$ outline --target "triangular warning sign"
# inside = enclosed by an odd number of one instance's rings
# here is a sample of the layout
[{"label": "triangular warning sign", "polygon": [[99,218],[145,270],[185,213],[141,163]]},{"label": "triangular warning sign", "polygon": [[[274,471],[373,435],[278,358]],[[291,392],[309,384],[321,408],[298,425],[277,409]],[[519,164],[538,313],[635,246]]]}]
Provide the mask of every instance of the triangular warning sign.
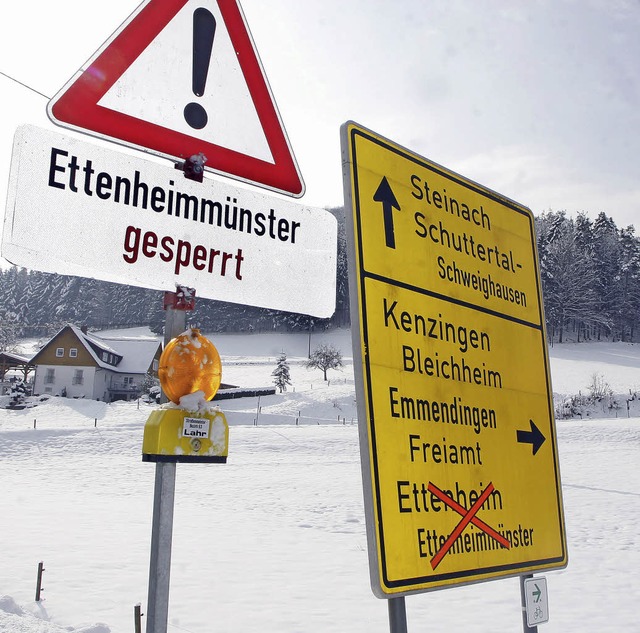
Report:
[{"label": "triangular warning sign", "polygon": [[202,152],[207,158],[205,169],[297,197],[304,194],[303,182],[238,0],[147,0],[120,28],[48,104],[48,116],[57,124],[172,159],[184,159]]}]

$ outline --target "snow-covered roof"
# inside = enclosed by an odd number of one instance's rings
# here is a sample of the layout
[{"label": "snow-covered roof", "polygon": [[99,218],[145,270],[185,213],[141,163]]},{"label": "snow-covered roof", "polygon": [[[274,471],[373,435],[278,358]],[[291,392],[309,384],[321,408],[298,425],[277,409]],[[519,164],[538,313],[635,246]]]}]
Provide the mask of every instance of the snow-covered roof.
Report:
[{"label": "snow-covered roof", "polygon": [[88,333],[84,333],[81,329],[74,326],[70,326],[78,337],[83,337],[87,340],[101,348],[102,350],[118,355],[118,351],[109,346],[105,340],[93,335]]},{"label": "snow-covered roof", "polygon": [[[118,338],[102,338],[93,334],[86,333],[80,328],[72,324],[68,324],[50,340],[52,340],[66,328],[71,330],[99,367],[116,373],[137,374],[143,374],[147,372],[160,345],[160,341],[148,337],[142,338],[132,338],[128,337]],[[120,361],[115,365],[104,361],[101,352],[106,352],[117,357]],[[40,351],[30,360],[33,361]]]},{"label": "snow-covered roof", "polygon": [[11,364],[13,363],[18,364],[28,364],[30,359],[26,357],[13,353],[4,351],[0,353],[0,357],[6,361]]},{"label": "snow-covered roof", "polygon": [[98,339],[101,341],[107,341],[109,344],[122,359],[114,371],[121,373],[146,373],[150,366],[160,344],[159,340],[151,339]]},{"label": "snow-covered roof", "polygon": [[97,354],[94,345],[102,351],[112,354],[114,354],[119,357],[122,356],[118,352],[105,343],[99,338],[84,332],[76,326],[70,324],[66,327],[70,328],[94,360],[98,366],[104,369],[108,369],[114,371],[118,371],[117,367],[112,364],[105,362],[98,353]]}]

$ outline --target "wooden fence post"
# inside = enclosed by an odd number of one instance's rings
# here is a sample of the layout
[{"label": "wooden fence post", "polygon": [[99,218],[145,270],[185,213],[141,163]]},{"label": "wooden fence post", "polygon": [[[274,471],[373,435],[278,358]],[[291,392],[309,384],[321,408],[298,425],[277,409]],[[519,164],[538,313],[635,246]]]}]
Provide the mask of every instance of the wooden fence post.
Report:
[{"label": "wooden fence post", "polygon": [[142,615],[141,610],[141,606],[139,602],[138,604],[134,606],[134,629],[135,633],[142,633],[141,620]]},{"label": "wooden fence post", "polygon": [[41,560],[38,565],[37,579],[35,599],[36,602],[39,602],[41,598],[41,592],[43,591],[42,584],[42,575],[45,570],[43,566],[43,562]]}]

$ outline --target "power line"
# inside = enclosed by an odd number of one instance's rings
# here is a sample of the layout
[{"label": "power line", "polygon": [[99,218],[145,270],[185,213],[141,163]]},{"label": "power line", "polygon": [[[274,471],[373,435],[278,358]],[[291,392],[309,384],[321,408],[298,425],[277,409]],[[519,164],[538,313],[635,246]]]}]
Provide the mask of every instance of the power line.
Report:
[{"label": "power line", "polygon": [[44,94],[24,83],[5,73],[1,71],[0,70],[0,75],[3,75],[5,77],[41,96],[48,100],[51,98]]}]

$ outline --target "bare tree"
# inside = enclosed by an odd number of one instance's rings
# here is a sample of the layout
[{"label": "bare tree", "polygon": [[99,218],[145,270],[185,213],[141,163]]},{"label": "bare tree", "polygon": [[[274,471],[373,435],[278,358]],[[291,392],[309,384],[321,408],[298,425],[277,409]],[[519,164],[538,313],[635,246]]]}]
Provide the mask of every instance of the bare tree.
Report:
[{"label": "bare tree", "polygon": [[327,371],[330,369],[336,369],[343,366],[341,352],[332,345],[328,344],[321,344],[314,350],[306,364],[306,368],[317,368],[323,371],[324,380],[327,381]]}]

